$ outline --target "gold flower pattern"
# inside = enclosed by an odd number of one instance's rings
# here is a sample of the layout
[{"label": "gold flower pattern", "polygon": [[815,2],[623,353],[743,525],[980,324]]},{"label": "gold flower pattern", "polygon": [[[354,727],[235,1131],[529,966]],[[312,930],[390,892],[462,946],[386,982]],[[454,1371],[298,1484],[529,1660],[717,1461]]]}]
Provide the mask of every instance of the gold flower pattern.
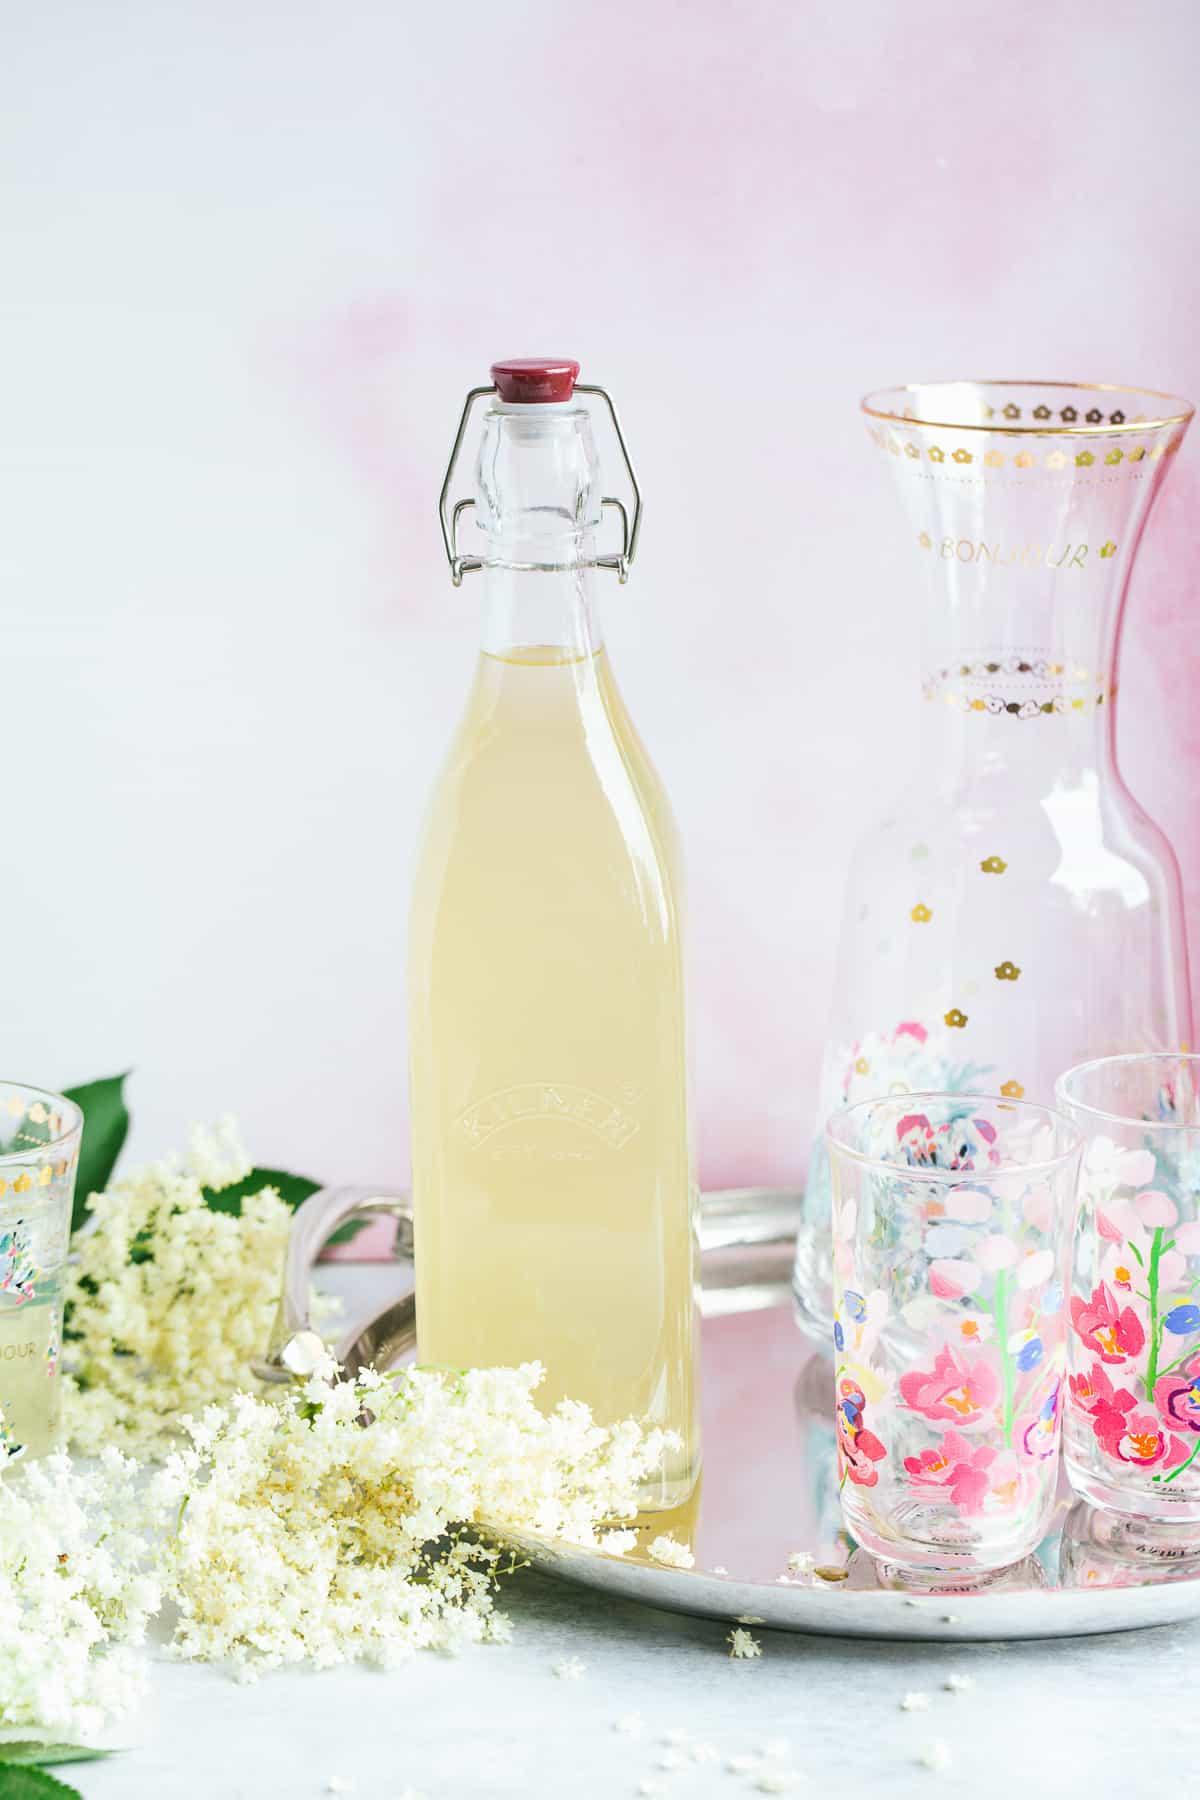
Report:
[{"label": "gold flower pattern", "polygon": [[1099,556],[1103,559],[1110,559],[1116,552],[1117,546],[1112,540],[1108,540],[1099,550]]},{"label": "gold flower pattern", "polygon": [[870,1064],[868,1059],[864,1057],[860,1057],[855,1060],[854,1066],[855,1072],[861,1076],[866,1076],[870,1071]]},{"label": "gold flower pattern", "polygon": [[1023,1098],[1025,1090],[1022,1084],[1014,1079],[1009,1079],[1001,1085],[1000,1092],[1002,1096],[1012,1099],[1019,1099]]},{"label": "gold flower pattern", "polygon": [[1021,973],[1021,969],[1010,960],[1005,960],[995,967],[994,973],[997,980],[1008,981],[1016,981]]},{"label": "gold flower pattern", "polygon": [[911,910],[910,917],[914,923],[922,924],[929,922],[933,917],[932,911],[925,903],[917,903]]},{"label": "gold flower pattern", "polygon": [[1004,859],[997,855],[990,855],[981,861],[980,867],[982,872],[989,874],[1002,875],[1006,870],[1008,866]]},{"label": "gold flower pattern", "polygon": [[968,1016],[958,1008],[954,1006],[944,1016],[944,1023],[948,1028],[964,1029],[968,1022]]},{"label": "gold flower pattern", "polygon": [[[977,463],[990,470],[1002,469],[1009,461],[1016,469],[1025,470],[1041,467],[1058,472],[1071,464],[1072,458],[1057,446],[1040,455],[1025,447],[1010,457],[999,449],[991,448],[980,454],[962,445],[949,449],[939,444],[925,446],[918,441],[901,441],[888,432],[869,426],[870,435],[878,446],[896,457],[902,454],[912,462],[920,462],[924,455],[935,465],[950,463],[963,470]],[[1138,463],[1147,458],[1158,460],[1176,451],[1182,441],[1181,435],[1167,440],[1160,440],[1151,446],[1139,445],[1126,449],[1115,446],[1097,452],[1084,448],[1073,456],[1075,468],[1086,469],[1100,462],[1107,467],[1118,467],[1124,462]],[[1051,435],[1056,427],[1046,422],[1054,415],[1043,405],[1032,409],[1032,417],[1039,421],[1039,429]],[[1058,414],[1064,426],[1070,426],[1079,417],[1075,408],[1065,407]],[[1109,423],[1115,426],[1126,424],[1126,415],[1118,410],[1109,415]],[[1099,429],[1103,426],[1103,414],[1093,419],[1093,408],[1086,418]],[[1020,417],[1020,408],[1004,408],[1004,417]],[[985,408],[985,417],[995,417],[993,409]]]}]

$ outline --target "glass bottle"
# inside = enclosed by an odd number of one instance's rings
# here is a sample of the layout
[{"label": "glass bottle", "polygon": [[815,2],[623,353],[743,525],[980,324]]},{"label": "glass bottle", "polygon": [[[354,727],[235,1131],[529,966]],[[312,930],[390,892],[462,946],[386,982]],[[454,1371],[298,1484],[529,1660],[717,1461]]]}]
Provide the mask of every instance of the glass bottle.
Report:
[{"label": "glass bottle", "polygon": [[863,403],[869,434],[901,493],[896,546],[924,593],[921,639],[922,724],[915,766],[901,798],[857,843],[847,883],[834,999],[794,1282],[800,1324],[823,1343],[831,1331],[829,1169],[819,1124],[842,1105],[909,1090],[973,1091],[1052,1104],[1055,1077],[1076,1062],[1112,1052],[1177,1048],[1192,1038],[1180,875],[1170,844],[1123,784],[1114,747],[1115,666],[1127,583],[1151,503],[1193,414],[1187,402],[1143,391],[1051,383],[931,383],[874,394]]},{"label": "glass bottle", "polygon": [[[469,395],[443,493],[443,524],[453,577],[482,569],[484,640],[467,706],[432,796],[414,887],[410,924],[409,1001],[418,1335],[423,1362],[459,1367],[543,1363],[542,1404],[584,1400],[602,1425],[635,1416],[679,1435],[661,1476],[641,1496],[645,1511],[682,1506],[694,1486],[699,1462],[696,1380],[697,1201],[690,1142],[678,838],[666,796],[618,692],[601,637],[594,592],[597,566],[625,573],[636,544],[640,499],[619,556],[597,553],[603,501],[591,416],[578,394],[599,394],[624,440],[604,390],[576,387],[577,363],[521,360],[493,367],[494,386]],[[447,510],[447,495],[473,400],[488,395],[473,498]],[[457,520],[472,503],[485,543],[480,558],[457,555]]]}]

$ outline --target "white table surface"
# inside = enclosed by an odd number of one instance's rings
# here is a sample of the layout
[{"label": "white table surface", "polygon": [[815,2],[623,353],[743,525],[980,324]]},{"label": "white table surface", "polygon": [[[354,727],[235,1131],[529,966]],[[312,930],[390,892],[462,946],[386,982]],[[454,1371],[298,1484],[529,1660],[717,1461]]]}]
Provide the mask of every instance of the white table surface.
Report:
[{"label": "white table surface", "polygon": [[[1200,1713],[1195,1701],[1200,1622],[1127,1634],[996,1646],[884,1644],[760,1631],[762,1659],[731,1662],[721,1623],[654,1611],[526,1572],[506,1584],[502,1602],[515,1624],[512,1645],[479,1647],[456,1659],[421,1652],[392,1674],[357,1668],[277,1674],[247,1688],[216,1668],[156,1660],[134,1747],[105,1762],[64,1767],[58,1773],[90,1800],[301,1800],[326,1794],[337,1776],[356,1800],[398,1800],[408,1786],[425,1800],[491,1795],[620,1800],[650,1777],[674,1800],[710,1800],[760,1792],[755,1777],[729,1771],[727,1762],[786,1738],[791,1753],[770,1766],[795,1773],[794,1791],[845,1800],[884,1794],[896,1800],[949,1788],[978,1800],[1123,1799],[1195,1792]],[[661,1770],[666,1733],[681,1730],[720,1752],[720,1762]],[[360,1297],[390,1277],[345,1269],[330,1284]],[[920,1766],[921,1752],[940,1738],[953,1758],[942,1775]],[[913,1688],[930,1694],[928,1711],[902,1712],[900,1698]],[[553,1665],[573,1655],[586,1665],[577,1681],[558,1678]],[[614,1722],[633,1712],[645,1721],[640,1737],[621,1734]],[[955,1695],[942,1686],[956,1672],[976,1678],[973,1690]]]}]

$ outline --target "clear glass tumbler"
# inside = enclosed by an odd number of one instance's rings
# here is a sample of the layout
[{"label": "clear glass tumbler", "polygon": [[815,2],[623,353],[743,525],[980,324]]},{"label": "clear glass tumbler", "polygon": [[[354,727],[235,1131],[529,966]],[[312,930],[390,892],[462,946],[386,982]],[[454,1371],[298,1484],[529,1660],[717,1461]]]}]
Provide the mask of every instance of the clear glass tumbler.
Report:
[{"label": "clear glass tumbler", "polygon": [[83,1125],[83,1114],[73,1102],[50,1092],[12,1083],[0,1083],[0,1465],[24,1455],[39,1456],[54,1448],[59,1431],[60,1399],[59,1369],[63,1326],[63,1274],[68,1246],[78,1154]]},{"label": "clear glass tumbler", "polygon": [[900,1570],[977,1571],[1004,1567],[1031,1553],[1043,1535],[1055,1495],[1065,1357],[1065,1290],[1081,1135],[1060,1115],[1034,1104],[968,1095],[917,1093],[859,1104],[833,1116],[827,1127],[833,1198],[835,1399],[842,1509],[850,1532],[867,1549]]},{"label": "clear glass tumbler", "polygon": [[1070,1309],[1069,1382],[1064,1429],[1066,1467],[1074,1489],[1094,1505],[1152,1520],[1200,1524],[1200,1055],[1142,1054],[1099,1059],[1068,1070],[1057,1083],[1058,1104],[1085,1134]]}]

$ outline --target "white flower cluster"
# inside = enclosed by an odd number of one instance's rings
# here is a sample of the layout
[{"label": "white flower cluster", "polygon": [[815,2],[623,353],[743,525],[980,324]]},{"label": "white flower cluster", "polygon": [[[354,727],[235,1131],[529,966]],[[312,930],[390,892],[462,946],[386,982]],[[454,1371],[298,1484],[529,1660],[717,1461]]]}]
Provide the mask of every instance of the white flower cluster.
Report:
[{"label": "white flower cluster", "polygon": [[469,1642],[508,1637],[508,1623],[492,1604],[496,1578],[518,1565],[516,1556],[468,1532],[485,1521],[499,1539],[524,1530],[594,1546],[602,1522],[634,1513],[637,1485],[660,1467],[666,1438],[630,1422],[602,1430],[581,1404],[565,1402],[544,1416],[532,1400],[542,1370],[531,1364],[519,1369],[469,1371],[454,1378],[415,1369],[328,1384],[326,1368],[277,1405],[239,1393],[228,1408],[211,1407],[189,1428],[190,1445],[170,1456],[155,1482],[158,1502],[179,1510],[179,1527],[167,1543],[165,1581],[180,1613],[174,1648],[183,1657],[231,1659],[250,1679],[263,1669],[306,1660],[321,1666],[363,1658],[390,1666],[421,1646],[453,1650]]},{"label": "white flower cluster", "polygon": [[63,1385],[67,1429],[75,1446],[92,1454],[108,1443],[144,1454],[178,1430],[184,1415],[226,1398],[248,1383],[248,1364],[268,1340],[277,1304],[291,1214],[270,1187],[242,1200],[240,1216],[211,1209],[202,1190],[228,1186],[248,1173],[248,1160],[228,1120],[211,1133],[194,1131],[188,1159],[170,1158],[139,1171],[91,1199],[93,1226],[80,1234],[68,1297],[68,1376]]},{"label": "white flower cluster", "polygon": [[16,1466],[0,1482],[0,1717],[3,1741],[88,1742],[137,1703],[144,1684],[143,1661],[135,1650],[160,1602],[160,1587],[151,1570],[148,1540],[139,1528],[143,1515],[135,1486],[136,1464],[109,1448],[92,1470],[80,1470],[63,1454]]}]

